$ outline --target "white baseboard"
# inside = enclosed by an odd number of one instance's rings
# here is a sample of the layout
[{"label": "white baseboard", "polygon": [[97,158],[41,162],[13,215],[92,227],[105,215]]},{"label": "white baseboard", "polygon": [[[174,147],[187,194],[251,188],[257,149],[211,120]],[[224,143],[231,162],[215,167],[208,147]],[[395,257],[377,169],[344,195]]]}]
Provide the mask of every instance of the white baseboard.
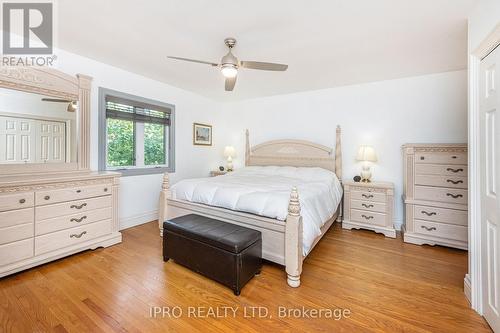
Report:
[{"label": "white baseboard", "polygon": [[159,211],[155,210],[154,211],[150,211],[123,218],[120,219],[120,230],[123,230],[129,228],[146,223],[153,221],[158,219],[158,212]]},{"label": "white baseboard", "polygon": [[464,292],[466,297],[470,304],[471,302],[471,282],[469,274],[466,274],[464,280]]}]

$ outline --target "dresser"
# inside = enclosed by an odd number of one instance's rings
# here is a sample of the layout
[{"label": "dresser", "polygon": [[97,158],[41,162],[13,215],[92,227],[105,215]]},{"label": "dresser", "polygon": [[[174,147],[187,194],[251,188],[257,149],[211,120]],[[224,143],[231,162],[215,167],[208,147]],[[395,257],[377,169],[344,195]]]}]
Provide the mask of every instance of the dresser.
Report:
[{"label": "dresser", "polygon": [[86,250],[109,246],[121,242],[122,237],[119,228],[118,203],[120,174],[113,172],[96,172],[90,170],[90,110],[91,78],[83,74],[69,75],[53,68],[37,67],[15,67],[3,66],[0,70],[0,93],[2,97],[2,106],[0,124],[0,277],[4,276]]},{"label": "dresser", "polygon": [[405,223],[403,227],[404,241],[410,243],[417,244],[440,245],[467,250],[468,244],[467,218],[468,214],[467,207],[468,198],[467,163],[467,144],[405,144],[403,148],[404,162],[404,192],[403,197],[405,209]]},{"label": "dresser", "polygon": [[366,229],[381,233],[388,237],[395,238],[396,234],[393,223],[394,199],[394,184],[387,182],[373,182],[369,183],[353,182],[344,182],[344,220],[341,225],[345,229]]},{"label": "dresser", "polygon": [[0,177],[0,277],[85,250],[108,246],[121,242],[121,235],[119,231],[118,206],[119,174],[113,173],[84,172],[69,175],[47,174],[36,176],[12,177]]}]

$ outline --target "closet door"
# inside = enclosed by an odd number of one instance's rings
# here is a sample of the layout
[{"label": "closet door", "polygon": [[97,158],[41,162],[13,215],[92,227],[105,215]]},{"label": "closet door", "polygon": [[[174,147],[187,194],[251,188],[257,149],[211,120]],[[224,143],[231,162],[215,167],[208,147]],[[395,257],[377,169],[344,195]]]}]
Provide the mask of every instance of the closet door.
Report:
[{"label": "closet door", "polygon": [[480,77],[480,134],[481,184],[480,188],[481,194],[481,246],[483,307],[484,316],[490,325],[495,331],[500,332],[500,220],[500,111],[500,94],[499,90],[500,80],[500,48],[499,46],[481,62]]},{"label": "closet door", "polygon": [[31,163],[35,161],[36,124],[36,121],[29,119],[10,117],[2,117],[0,119],[0,162],[5,163]]},{"label": "closet door", "polygon": [[58,163],[65,162],[65,154],[66,150],[65,139],[65,123],[48,121],[38,121],[37,150],[37,161],[40,163]]}]

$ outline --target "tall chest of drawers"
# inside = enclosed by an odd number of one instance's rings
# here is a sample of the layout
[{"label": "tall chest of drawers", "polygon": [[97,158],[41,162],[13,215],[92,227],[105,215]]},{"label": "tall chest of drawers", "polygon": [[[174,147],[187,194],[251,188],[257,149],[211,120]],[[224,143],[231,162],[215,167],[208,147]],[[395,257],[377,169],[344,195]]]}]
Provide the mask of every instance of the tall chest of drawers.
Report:
[{"label": "tall chest of drawers", "polygon": [[403,146],[404,164],[404,193],[403,197],[405,208],[405,223],[403,227],[404,241],[409,243],[418,244],[440,245],[467,250],[468,246],[467,221],[468,184],[467,177],[467,144],[407,144]]},{"label": "tall chest of drawers", "polygon": [[86,172],[67,175],[52,175],[17,177],[0,177],[0,277],[85,250],[108,246],[121,242],[121,235],[119,231],[118,204],[119,174],[111,173]]}]

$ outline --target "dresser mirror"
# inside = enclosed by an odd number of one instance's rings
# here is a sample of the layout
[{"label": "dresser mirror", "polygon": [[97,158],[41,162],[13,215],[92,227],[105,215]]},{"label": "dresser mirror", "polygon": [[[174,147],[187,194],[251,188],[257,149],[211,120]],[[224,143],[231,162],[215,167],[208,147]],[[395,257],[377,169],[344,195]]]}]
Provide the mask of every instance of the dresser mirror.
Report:
[{"label": "dresser mirror", "polygon": [[0,88],[0,164],[25,164],[66,163],[77,162],[77,114],[78,102],[72,100],[10,89]]},{"label": "dresser mirror", "polygon": [[84,171],[89,169],[90,121],[90,90],[91,78],[80,74],[72,76],[52,68],[28,67],[0,67],[0,175],[4,176],[8,175],[31,174],[53,172]]}]

